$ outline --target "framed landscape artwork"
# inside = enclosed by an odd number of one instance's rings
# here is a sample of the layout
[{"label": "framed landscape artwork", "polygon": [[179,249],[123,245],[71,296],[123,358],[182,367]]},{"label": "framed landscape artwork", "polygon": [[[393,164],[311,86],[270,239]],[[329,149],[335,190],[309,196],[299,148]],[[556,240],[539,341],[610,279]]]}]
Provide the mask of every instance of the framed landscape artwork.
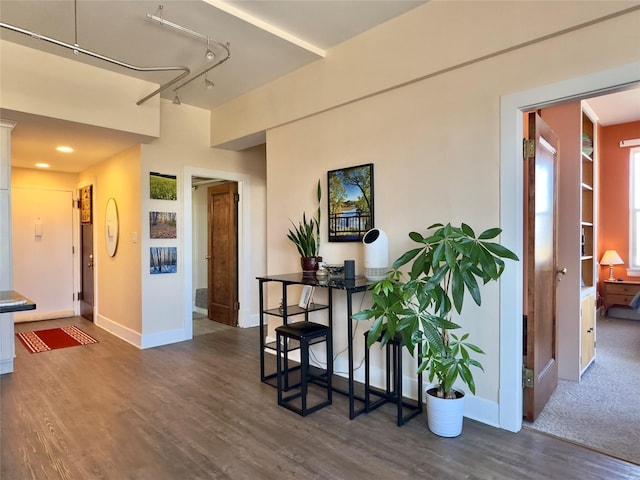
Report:
[{"label": "framed landscape artwork", "polygon": [[150,172],[150,199],[171,200],[177,200],[177,178],[175,175],[163,174],[156,172]]},{"label": "framed landscape artwork", "polygon": [[177,247],[150,247],[150,274],[158,274],[177,273]]},{"label": "framed landscape artwork", "polygon": [[367,231],[374,227],[374,191],[373,164],[362,165],[334,170],[328,172],[328,208],[328,241],[333,242],[356,242],[361,241]]},{"label": "framed landscape artwork", "polygon": [[154,239],[163,238],[177,238],[177,229],[176,212],[167,212],[151,211],[149,214],[149,224],[150,238]]}]

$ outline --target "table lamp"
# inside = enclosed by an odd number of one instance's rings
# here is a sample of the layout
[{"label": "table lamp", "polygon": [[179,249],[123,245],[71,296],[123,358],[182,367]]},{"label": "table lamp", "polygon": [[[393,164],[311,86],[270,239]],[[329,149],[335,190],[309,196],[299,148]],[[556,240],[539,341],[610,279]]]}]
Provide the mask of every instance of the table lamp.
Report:
[{"label": "table lamp", "polygon": [[608,280],[611,281],[615,280],[613,272],[614,265],[618,265],[625,264],[621,258],[618,253],[614,250],[606,250],[600,262],[602,266],[603,265],[609,266],[609,276]]}]

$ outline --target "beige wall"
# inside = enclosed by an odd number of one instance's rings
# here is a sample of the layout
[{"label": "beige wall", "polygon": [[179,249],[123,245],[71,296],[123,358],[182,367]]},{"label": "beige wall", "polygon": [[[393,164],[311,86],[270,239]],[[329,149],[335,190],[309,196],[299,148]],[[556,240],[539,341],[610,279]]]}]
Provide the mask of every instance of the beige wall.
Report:
[{"label": "beige wall", "polygon": [[[142,145],[142,175],[140,187],[142,199],[142,234],[141,238],[142,260],[143,329],[146,335],[151,335],[149,345],[165,343],[167,339],[179,337],[181,330],[187,328],[191,321],[191,305],[192,291],[185,291],[185,285],[192,283],[192,256],[188,255],[192,248],[192,227],[191,209],[192,203],[191,176],[195,174],[206,177],[237,181],[241,184],[241,200],[240,209],[243,223],[238,227],[241,238],[239,286],[241,298],[240,326],[248,326],[257,322],[258,298],[256,276],[262,273],[265,267],[265,208],[266,170],[264,146],[260,146],[239,152],[209,148],[209,111],[183,104],[178,107],[169,101],[161,100],[161,137],[147,145]],[[176,240],[150,241],[148,229],[148,211],[177,211],[178,236]],[[149,275],[149,246],[178,246],[178,275]],[[150,200],[148,174],[152,171],[176,175],[178,182],[178,201]]]},{"label": "beige wall", "polygon": [[[326,57],[234,100],[212,111],[211,136],[212,145],[231,144],[238,139],[287,122],[413,82],[419,81],[478,60],[535,42],[558,33],[638,5],[636,1],[562,1],[544,2],[532,0],[512,2],[467,0],[463,1],[431,1],[328,51]],[[572,69],[576,54],[583,51],[580,45],[570,45],[573,32],[563,36],[561,42],[569,41],[562,50],[546,50],[554,70],[542,72],[523,61],[515,73],[526,73],[534,83],[539,76],[562,78],[565,72]],[[626,22],[626,27],[615,31],[615,36],[636,52],[638,23],[632,15]],[[588,51],[607,56],[606,63],[614,66],[620,57],[606,36],[603,41],[589,47]],[[495,70],[490,77],[507,76],[512,72]],[[591,63],[590,69],[604,68],[604,64]],[[477,83],[478,79],[468,79],[470,83]]]},{"label": "beige wall", "polygon": [[50,172],[46,170],[42,170],[18,168],[12,168],[11,181],[12,187],[21,187],[55,189],[74,191],[77,186],[77,174],[57,172]]},{"label": "beige wall", "polygon": [[[532,11],[533,3],[477,2],[434,2],[369,34],[371,42],[350,54],[361,63],[371,56],[367,46],[389,43],[394,46],[394,54],[377,56],[378,69],[345,69],[345,74],[362,81],[361,99],[323,112],[322,108],[341,101],[333,88],[325,90],[330,63],[346,49],[356,48],[350,43],[328,53],[325,66],[315,64],[211,112],[213,141],[231,141],[255,129],[267,128],[268,209],[267,216],[268,273],[275,274],[298,270],[297,255],[286,237],[289,221],[313,209],[313,187],[317,178],[321,178],[326,192],[326,170],[369,162],[375,165],[376,226],[389,233],[392,260],[409,246],[407,233],[438,221],[467,222],[477,230],[500,225],[500,161],[520,161],[515,158],[500,159],[500,103],[503,96],[640,60],[640,13],[636,11],[506,52],[500,50],[628,6],[630,2],[538,2]],[[514,321],[500,317],[498,287],[493,284],[484,290],[482,309],[470,306],[460,321],[471,333],[474,341],[488,353],[482,359],[486,372],[477,374],[476,418],[483,416],[482,409],[498,408],[500,368],[499,336],[501,321]],[[324,230],[321,254],[331,263],[354,257],[358,272],[362,273],[362,248],[356,244],[327,244]],[[391,78],[400,81],[396,66],[404,71],[407,82],[367,97],[373,82]],[[417,65],[422,66],[424,79],[415,80]],[[408,42],[423,45],[423,49],[402,48]],[[336,370],[344,370],[345,358],[338,358]],[[358,97],[358,92],[344,93],[343,100]],[[289,86],[297,95],[284,95]],[[346,337],[344,332],[337,331],[334,338]],[[465,8],[478,9],[474,16]],[[338,90],[343,83],[330,83]],[[473,25],[462,19],[473,18]],[[278,301],[275,292],[270,301]]]},{"label": "beige wall", "polygon": [[[142,330],[141,313],[142,309],[141,292],[141,253],[139,244],[131,241],[133,232],[140,232],[141,227],[140,170],[140,145],[128,149],[79,174],[79,184],[94,184],[94,243],[97,247],[94,253],[97,276],[96,301],[98,312],[96,323],[133,343]],[[119,237],[116,254],[112,257],[108,255],[106,247],[105,226],[106,205],[109,198],[115,199],[118,211],[119,227]]]}]

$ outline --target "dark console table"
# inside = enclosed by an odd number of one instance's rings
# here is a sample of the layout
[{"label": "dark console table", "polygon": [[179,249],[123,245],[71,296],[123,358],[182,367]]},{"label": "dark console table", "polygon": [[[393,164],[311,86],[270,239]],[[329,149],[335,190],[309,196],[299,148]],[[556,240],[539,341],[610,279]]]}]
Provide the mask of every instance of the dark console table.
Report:
[{"label": "dark console table", "polygon": [[[352,297],[354,293],[366,291],[372,282],[363,277],[358,277],[352,280],[339,279],[330,277],[324,279],[314,276],[305,276],[301,273],[294,274],[273,275],[257,277],[259,282],[260,336],[260,369],[261,381],[272,385],[275,377],[275,372],[265,374],[265,349],[271,349],[275,352],[275,343],[266,343],[265,316],[272,316],[282,318],[282,324],[286,324],[289,317],[303,315],[308,322],[310,312],[328,310],[328,326],[333,327],[333,299],[334,291],[345,291],[347,304],[346,318],[347,322],[348,360],[348,387],[345,392],[334,386],[333,390],[349,396],[349,418],[352,419],[364,412],[364,407],[356,411],[355,404],[356,399],[364,403],[364,397],[355,395],[353,344],[353,304]],[[307,309],[301,308],[297,305],[288,305],[287,290],[290,285],[304,285],[328,289],[328,300],[327,305],[311,303]],[[281,284],[282,290],[282,308],[265,309],[264,286],[268,282],[276,282]]]}]

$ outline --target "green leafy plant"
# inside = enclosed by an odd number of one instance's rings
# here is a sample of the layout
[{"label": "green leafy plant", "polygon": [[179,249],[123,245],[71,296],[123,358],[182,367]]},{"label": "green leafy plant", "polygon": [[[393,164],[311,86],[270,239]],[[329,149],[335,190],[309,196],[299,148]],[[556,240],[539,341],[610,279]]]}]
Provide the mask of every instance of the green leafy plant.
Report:
[{"label": "green leafy plant", "polygon": [[421,362],[417,373],[428,372],[429,381],[437,380],[439,397],[456,398],[452,387],[459,377],[475,395],[475,383],[471,367],[483,369],[481,363],[471,357],[472,353],[480,354],[484,353],[479,347],[467,341],[469,334],[455,335],[450,331],[462,328],[452,321],[454,311],[461,315],[466,292],[477,305],[481,306],[481,285],[497,280],[503,273],[505,264],[503,259],[519,260],[512,251],[493,241],[502,231],[498,228],[491,228],[476,236],[471,227],[463,223],[458,227],[438,223],[430,226],[428,237],[412,231],[408,236],[419,245],[403,253],[394,263],[386,278],[372,284],[373,306],[357,313],[352,318],[359,320],[375,319],[368,336],[368,348],[379,340],[383,346],[396,335],[400,335],[409,351],[414,355],[415,345],[422,344]]},{"label": "green leafy plant", "polygon": [[315,217],[307,218],[304,211],[302,219],[297,226],[292,220],[293,229],[290,229],[287,236],[296,247],[301,257],[318,257],[320,246],[320,226],[321,210],[320,205],[322,193],[320,180],[317,181],[317,195],[318,205]]}]

